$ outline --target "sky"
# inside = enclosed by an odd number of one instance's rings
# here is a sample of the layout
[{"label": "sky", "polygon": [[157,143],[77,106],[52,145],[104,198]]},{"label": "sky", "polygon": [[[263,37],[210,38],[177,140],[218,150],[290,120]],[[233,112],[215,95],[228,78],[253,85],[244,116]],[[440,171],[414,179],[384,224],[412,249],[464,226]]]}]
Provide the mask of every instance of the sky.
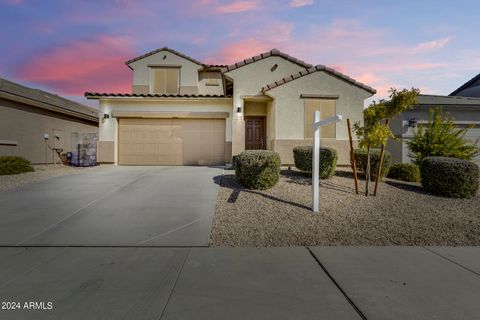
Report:
[{"label": "sky", "polygon": [[167,46],[206,63],[219,64],[230,64],[275,48],[314,65],[323,64],[377,89],[374,99],[387,98],[389,88],[419,88],[422,93],[446,95],[480,72],[480,44],[478,33],[480,29],[480,1],[405,0],[401,1],[335,0],[159,0],[155,1],[113,0],[80,1],[70,0],[0,0],[0,77],[61,95],[79,102],[95,106],[99,102],[86,100],[83,96],[85,91],[122,93],[131,92],[132,72],[123,62],[155,49]]}]

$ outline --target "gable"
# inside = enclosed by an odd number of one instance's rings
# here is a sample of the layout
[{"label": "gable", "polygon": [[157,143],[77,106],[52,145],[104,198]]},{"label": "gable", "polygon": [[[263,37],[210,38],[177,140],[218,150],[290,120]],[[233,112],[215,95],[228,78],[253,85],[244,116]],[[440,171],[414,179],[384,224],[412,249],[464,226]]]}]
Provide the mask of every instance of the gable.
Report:
[{"label": "gable", "polygon": [[454,96],[473,97],[480,97],[480,74],[470,80],[450,94],[450,96]]},{"label": "gable", "polygon": [[237,93],[253,95],[260,94],[263,87],[276,80],[294,73],[306,70],[305,68],[278,56],[270,56],[261,60],[248,64],[225,73],[225,77],[232,79],[234,83],[234,89]]},{"label": "gable", "polygon": [[267,85],[262,88],[262,92],[265,93],[265,92],[276,88],[283,85],[291,83],[291,82],[318,72],[322,72],[347,83],[353,85],[370,93],[371,95],[376,93],[376,90],[369,86],[368,86],[333,69],[322,65],[317,65],[317,66],[295,73],[277,80]]},{"label": "gable", "polygon": [[169,48],[168,47],[164,47],[149,52],[145,54],[136,57],[125,62],[126,65],[130,67],[130,66],[133,62],[141,60],[153,55],[161,54],[162,53],[166,54],[167,52],[189,61],[202,67],[203,63],[191,57],[177,51]]},{"label": "gable", "polygon": [[146,86],[150,84],[151,76],[151,68],[157,68],[167,67],[170,68],[179,68],[180,76],[181,86],[185,86],[196,87],[197,85],[198,71],[202,66],[195,62],[171,50],[163,49],[143,56],[136,60],[132,60],[127,64],[133,71],[133,85],[140,86]]},{"label": "gable", "polygon": [[267,52],[262,53],[256,56],[243,60],[231,65],[229,65],[223,68],[223,72],[227,73],[228,72],[232,71],[247,65],[257,63],[257,62],[270,57],[279,57],[286,61],[291,62],[289,63],[295,64],[303,68],[308,68],[312,67],[312,65],[294,57],[280,51],[275,48]]}]

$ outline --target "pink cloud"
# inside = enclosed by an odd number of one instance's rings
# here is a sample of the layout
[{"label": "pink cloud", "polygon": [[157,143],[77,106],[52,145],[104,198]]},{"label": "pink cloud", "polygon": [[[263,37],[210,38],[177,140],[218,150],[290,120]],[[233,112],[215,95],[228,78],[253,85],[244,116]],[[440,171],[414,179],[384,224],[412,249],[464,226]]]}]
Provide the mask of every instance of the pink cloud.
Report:
[{"label": "pink cloud", "polygon": [[99,36],[93,39],[72,41],[64,45],[52,48],[35,56],[20,69],[17,75],[21,80],[37,83],[56,90],[61,94],[82,95],[85,91],[120,92],[131,92],[131,72],[123,63],[134,55],[129,49],[129,41],[123,37],[105,36]]},{"label": "pink cloud", "polygon": [[222,5],[218,5],[215,10],[216,12],[221,13],[236,13],[248,11],[256,8],[258,4],[254,1],[245,0],[241,0],[239,1],[233,1],[228,4]]},{"label": "pink cloud", "polygon": [[288,4],[292,7],[301,7],[311,5],[314,3],[314,0],[293,0]]},{"label": "pink cloud", "polygon": [[262,41],[252,38],[231,43],[223,47],[218,51],[211,56],[206,58],[207,63],[218,64],[232,64],[247,58],[254,56],[272,49],[272,43],[266,41]]},{"label": "pink cloud", "polygon": [[415,53],[433,50],[442,48],[443,47],[449,43],[453,38],[453,36],[449,36],[449,37],[438,39],[431,41],[421,43],[412,49],[412,52]]}]

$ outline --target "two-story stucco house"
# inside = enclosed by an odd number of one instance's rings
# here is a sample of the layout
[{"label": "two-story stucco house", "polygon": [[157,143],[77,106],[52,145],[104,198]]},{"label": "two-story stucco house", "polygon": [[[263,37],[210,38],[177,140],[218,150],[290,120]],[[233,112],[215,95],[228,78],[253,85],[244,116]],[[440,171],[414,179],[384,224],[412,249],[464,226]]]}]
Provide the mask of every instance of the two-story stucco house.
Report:
[{"label": "two-story stucco house", "polygon": [[[100,101],[100,122],[98,152],[98,161],[125,165],[212,165],[230,162],[233,156],[247,149],[269,149],[279,153],[283,164],[293,164],[292,147],[299,145],[311,144],[312,138],[311,125],[314,111],[319,110],[323,119],[337,113],[353,121],[362,120],[364,100],[373,95],[376,90],[323,65],[313,66],[275,49],[231,65],[208,65],[169,48],[162,48],[125,62],[133,72],[132,94],[103,93],[87,92],[86,97]],[[339,153],[339,164],[348,164],[348,133],[345,121],[322,128],[322,145],[336,148]]]}]

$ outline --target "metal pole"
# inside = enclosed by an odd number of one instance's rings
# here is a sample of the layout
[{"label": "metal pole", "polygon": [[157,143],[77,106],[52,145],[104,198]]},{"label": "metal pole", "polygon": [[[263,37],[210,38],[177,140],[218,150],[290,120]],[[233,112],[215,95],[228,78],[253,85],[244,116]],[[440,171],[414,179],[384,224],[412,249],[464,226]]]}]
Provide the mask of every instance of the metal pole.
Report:
[{"label": "metal pole", "polygon": [[[386,145],[384,144],[382,144],[379,162],[379,166],[377,172],[374,191],[374,196],[377,196],[378,186],[381,176],[383,163],[384,157],[384,153]],[[388,120],[387,118],[385,123],[388,127],[389,119]]]},{"label": "metal pole", "polygon": [[354,181],[355,191],[357,195],[358,193],[358,181],[356,167],[356,162],[353,144],[352,133],[351,128],[350,119],[347,119],[348,133],[349,133],[350,151],[351,161],[352,165],[352,169],[354,177]]},{"label": "metal pole", "polygon": [[[319,212],[319,168],[320,146],[320,127],[316,127],[314,130],[313,148],[312,165],[312,201],[313,203],[312,208],[313,212]],[[314,117],[314,123],[320,122],[320,112],[315,110]]]},{"label": "metal pole", "polygon": [[48,165],[48,144],[46,138],[45,140],[45,155],[46,162],[45,164],[47,168]]}]

